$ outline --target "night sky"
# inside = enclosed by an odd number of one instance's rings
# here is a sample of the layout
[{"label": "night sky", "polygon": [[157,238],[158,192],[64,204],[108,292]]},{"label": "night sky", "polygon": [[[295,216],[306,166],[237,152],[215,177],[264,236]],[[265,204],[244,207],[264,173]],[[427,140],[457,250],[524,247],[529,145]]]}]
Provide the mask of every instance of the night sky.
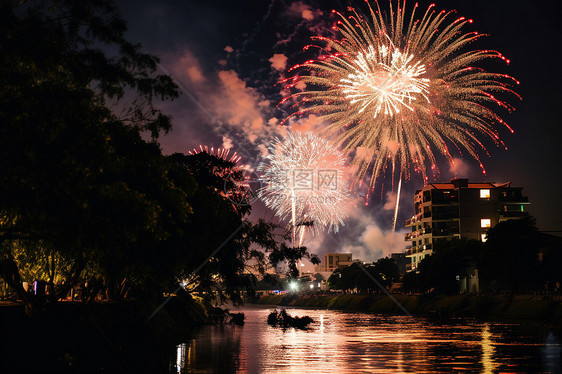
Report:
[{"label": "night sky", "polygon": [[[327,32],[335,20],[330,12],[332,8],[344,12],[349,5],[362,9],[363,1],[225,1],[118,1],[118,5],[129,26],[128,39],[142,44],[145,51],[161,57],[162,71],[168,72],[181,84],[182,94],[177,101],[161,104],[173,117],[174,130],[159,140],[165,153],[184,152],[201,144],[230,147],[242,156],[242,163],[256,167],[261,149],[285,131],[277,124],[288,113],[275,107],[282,98],[279,86],[275,84],[291,65],[305,61],[309,56],[301,51],[310,36]],[[534,215],[541,230],[562,230],[562,198],[559,186],[562,181],[559,163],[562,133],[559,123],[559,113],[562,108],[560,71],[561,21],[562,5],[557,1],[497,1],[481,0],[459,1],[444,0],[436,2],[436,9],[457,9],[457,15],[474,19],[474,23],[465,27],[463,31],[476,31],[491,35],[474,45],[479,49],[496,49],[512,61],[509,65],[489,65],[490,70],[512,75],[522,83],[516,88],[524,101],[510,101],[517,109],[512,114],[500,113],[516,132],[500,129],[501,138],[508,147],[507,151],[494,146],[492,142],[484,142],[491,156],[481,155],[487,174],[483,175],[475,160],[465,157],[457,170],[459,177],[467,177],[472,181],[513,182],[512,186],[520,186],[531,201],[530,213]],[[306,244],[314,253],[349,250],[357,257],[370,261],[406,246],[402,231],[392,234],[392,195],[387,194],[391,184],[387,177],[382,193],[379,187],[372,196],[369,207],[357,207],[342,234],[308,239]],[[398,224],[402,229],[405,219],[413,214],[413,192],[423,186],[422,177],[416,175],[403,186]],[[441,174],[433,181],[448,181],[454,175],[446,162],[440,162]],[[272,213],[257,202],[254,209],[253,217],[272,218]],[[421,9],[425,9],[431,2],[419,1]],[[387,1],[383,0],[380,7],[387,9]]]}]

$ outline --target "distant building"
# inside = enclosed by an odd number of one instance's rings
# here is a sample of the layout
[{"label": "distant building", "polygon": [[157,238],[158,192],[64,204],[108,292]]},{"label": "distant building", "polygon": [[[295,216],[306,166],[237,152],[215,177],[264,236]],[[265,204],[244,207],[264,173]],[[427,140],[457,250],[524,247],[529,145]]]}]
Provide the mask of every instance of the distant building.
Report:
[{"label": "distant building", "polygon": [[406,221],[406,227],[411,227],[412,231],[405,235],[405,241],[412,241],[412,246],[406,253],[406,257],[410,258],[409,270],[414,270],[424,257],[432,254],[434,247],[439,240],[458,238],[474,239],[485,241],[487,230],[502,221],[527,216],[526,207],[529,203],[527,198],[522,195],[522,188],[516,187],[511,187],[511,182],[500,184],[487,182],[483,183],[469,183],[468,179],[454,179],[449,183],[431,183],[416,192],[414,196],[415,215]]},{"label": "distant building", "polygon": [[323,264],[325,272],[332,272],[336,269],[340,267],[350,266],[353,262],[351,253],[333,253],[329,254],[324,254],[324,262]]}]

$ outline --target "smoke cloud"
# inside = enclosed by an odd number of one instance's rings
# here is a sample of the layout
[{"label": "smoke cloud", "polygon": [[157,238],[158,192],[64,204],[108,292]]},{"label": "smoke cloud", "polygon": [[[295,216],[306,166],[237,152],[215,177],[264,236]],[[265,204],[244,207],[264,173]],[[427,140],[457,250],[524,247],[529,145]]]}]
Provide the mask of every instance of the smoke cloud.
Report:
[{"label": "smoke cloud", "polygon": [[309,5],[305,4],[301,1],[293,3],[292,3],[288,10],[289,14],[299,17],[299,16],[308,21],[309,21],[313,20],[317,11],[313,11]]},{"label": "smoke cloud", "polygon": [[[355,200],[355,206],[350,210],[351,215],[337,234],[327,234],[321,233],[320,237],[310,238],[304,244],[310,252],[319,254],[321,258],[324,253],[352,253],[353,258],[366,262],[373,262],[380,258],[388,256],[393,253],[404,252],[408,243],[404,239],[404,234],[409,230],[403,229],[392,231],[391,224],[395,203],[389,204],[388,200],[375,206],[364,207],[362,197]],[[386,204],[393,205],[392,212],[383,209]]]},{"label": "smoke cloud", "polygon": [[386,194],[387,199],[384,205],[383,204],[383,209],[386,211],[394,211],[396,206],[397,193],[396,192],[388,191]]},{"label": "smoke cloud", "polygon": [[[283,136],[286,132],[286,128],[277,124],[278,120],[273,116],[274,105],[262,94],[255,88],[250,86],[240,77],[236,71],[224,69],[219,63],[218,70],[205,69],[196,56],[188,49],[184,49],[179,56],[173,59],[172,73],[174,77],[180,80],[190,96],[196,101],[195,105],[190,107],[191,114],[187,114],[188,109],[183,109],[182,117],[193,120],[205,116],[204,120],[214,129],[221,140],[224,148],[231,149],[235,143],[238,148],[249,148],[247,152],[242,152],[247,156],[264,154],[266,145],[271,143],[274,138]],[[287,62],[283,55],[275,55],[271,65],[280,69]],[[192,136],[186,136],[183,141],[192,143]],[[227,46],[224,50],[230,53],[234,51],[233,47]],[[196,134],[201,131],[191,131]],[[172,60],[170,56],[166,60]]]},{"label": "smoke cloud", "polygon": [[283,54],[279,54],[275,53],[269,60],[271,63],[272,68],[278,71],[284,71],[286,67],[287,62],[287,58],[288,57]]},{"label": "smoke cloud", "polygon": [[470,167],[463,159],[457,158],[453,158],[453,162],[454,163],[450,164],[449,171],[455,176],[464,176],[468,175],[470,171]]}]

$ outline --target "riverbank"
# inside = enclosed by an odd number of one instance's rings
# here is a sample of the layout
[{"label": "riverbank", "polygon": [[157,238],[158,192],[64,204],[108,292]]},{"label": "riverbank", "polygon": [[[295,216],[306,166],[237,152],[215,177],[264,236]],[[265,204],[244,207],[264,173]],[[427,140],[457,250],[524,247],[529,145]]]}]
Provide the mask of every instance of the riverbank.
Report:
[{"label": "riverbank", "polygon": [[[460,295],[447,296],[443,295],[406,295],[396,294],[391,296],[412,315],[444,317],[464,317],[500,321],[534,321],[562,325],[562,300],[550,297],[498,296]],[[263,305],[290,306],[372,313],[399,315],[406,314],[390,297],[383,295],[372,295],[344,294],[323,296],[286,294],[288,295],[270,295],[262,296],[257,303]]]},{"label": "riverbank", "polygon": [[0,352],[0,371],[12,373],[60,373],[127,372],[144,373],[167,372],[177,343],[205,322],[206,316],[204,309],[194,300],[172,297],[149,321],[148,319],[162,304],[157,302],[141,301],[109,302],[86,304],[80,303],[62,302],[51,305],[35,317],[30,318],[25,314],[23,306],[18,304],[8,305],[4,304],[0,308],[0,330],[2,334],[2,348]]}]

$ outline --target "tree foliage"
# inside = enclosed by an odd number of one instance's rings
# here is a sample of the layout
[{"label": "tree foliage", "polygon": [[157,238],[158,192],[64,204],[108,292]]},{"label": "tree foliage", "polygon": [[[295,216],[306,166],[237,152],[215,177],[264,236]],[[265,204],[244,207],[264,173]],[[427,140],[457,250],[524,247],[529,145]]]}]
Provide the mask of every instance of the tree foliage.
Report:
[{"label": "tree foliage", "polygon": [[354,263],[349,266],[336,269],[333,274],[329,277],[328,282],[330,288],[342,290],[357,290],[361,292],[382,292],[381,287],[388,288],[394,283],[398,281],[400,276],[397,264],[392,258],[381,258],[371,265],[365,266],[359,263]]},{"label": "tree foliage", "polygon": [[306,247],[295,247],[289,246],[283,242],[276,248],[273,248],[269,256],[269,261],[272,267],[276,267],[280,263],[286,262],[288,266],[287,275],[292,278],[296,278],[299,276],[300,272],[297,266],[300,259],[304,258],[308,258],[312,264],[317,265],[321,262],[320,261],[317,255],[309,253]]},{"label": "tree foliage", "polygon": [[0,3],[0,209],[0,275],[24,300],[30,309],[38,304],[21,286],[23,280],[44,279],[52,285],[51,302],[64,296],[75,284],[88,282],[90,296],[103,289],[109,298],[152,296],[175,290],[179,282],[189,282],[191,288],[239,300],[241,291],[255,283],[255,274],[262,272],[267,264],[263,250],[278,250],[272,232],[275,226],[262,220],[255,223],[249,222],[250,206],[233,203],[246,193],[239,188],[244,175],[233,163],[205,153],[190,156],[179,154],[164,156],[156,140],[160,132],[170,130],[172,119],[157,108],[157,101],[177,98],[177,87],[169,76],[156,74],[159,58],[142,52],[140,47],[124,39],[126,26],[111,0],[66,1],[4,1]]},{"label": "tree foliage", "polygon": [[535,219],[529,216],[525,218],[501,222],[492,228],[488,230],[486,243],[479,259],[480,275],[486,288],[505,290],[509,290],[513,292],[523,292],[541,288],[542,276],[539,272],[539,257],[538,252],[543,244],[543,237],[537,229]]},{"label": "tree foliage", "polygon": [[487,231],[487,241],[483,243],[475,240],[461,240],[441,241],[436,243],[434,253],[422,260],[416,271],[407,273],[404,277],[404,290],[411,292],[425,292],[432,290],[442,293],[455,293],[459,291],[459,279],[465,277],[474,269],[478,269],[480,289],[486,292],[506,291],[513,293],[525,293],[545,290],[547,281],[554,290],[554,285],[562,280],[558,267],[559,261],[562,256],[562,239],[538,231],[534,217],[523,217],[525,218],[503,221]]}]

